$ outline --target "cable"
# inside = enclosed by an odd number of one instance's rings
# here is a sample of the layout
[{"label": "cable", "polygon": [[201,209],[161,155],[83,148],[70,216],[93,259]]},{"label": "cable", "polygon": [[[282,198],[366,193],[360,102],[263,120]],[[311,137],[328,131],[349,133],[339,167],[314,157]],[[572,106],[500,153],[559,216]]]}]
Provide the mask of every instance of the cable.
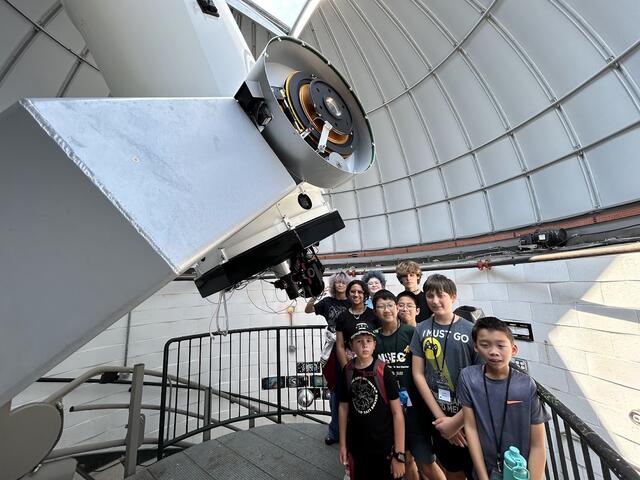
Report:
[{"label": "cable", "polygon": [[[216,308],[212,315],[210,319],[208,331],[213,342],[213,332],[211,327],[215,316],[216,320],[217,333],[219,333],[225,336],[227,335],[229,328],[229,320],[227,307],[227,303],[226,290],[219,291],[219,298],[217,303],[212,302],[205,296],[205,300],[209,303],[216,306]],[[220,328],[219,316],[221,304],[224,304],[225,322],[225,331]],[[229,299],[233,296],[234,291],[232,290]]]}]

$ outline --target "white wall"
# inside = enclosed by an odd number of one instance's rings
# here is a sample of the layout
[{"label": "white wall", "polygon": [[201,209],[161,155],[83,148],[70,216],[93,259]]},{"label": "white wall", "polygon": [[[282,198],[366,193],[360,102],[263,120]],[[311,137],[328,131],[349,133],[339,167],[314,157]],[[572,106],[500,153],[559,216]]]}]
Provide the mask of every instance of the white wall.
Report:
[{"label": "white wall", "polygon": [[[528,361],[530,373],[632,462],[640,463],[640,428],[632,423],[628,416],[631,409],[640,409],[640,324],[640,253],[575,260],[497,267],[489,271],[469,270],[442,271],[458,284],[459,303],[480,306],[486,314],[506,319],[533,323],[534,343],[519,342],[520,356]],[[143,362],[150,369],[161,369],[162,351],[165,342],[171,337],[208,331],[215,306],[201,298],[190,282],[173,282],[132,311],[127,365]],[[255,282],[234,293],[228,301],[230,328],[289,324],[286,295],[264,282]],[[74,376],[86,367],[102,364],[123,364],[127,321],[126,316],[56,367],[50,374],[60,376]],[[67,413],[61,446],[72,445],[89,439],[93,441],[123,437],[126,411],[100,413]],[[65,399],[65,407],[98,399],[102,402],[126,400],[126,387],[103,385],[89,385]],[[14,405],[41,397],[53,390],[50,385],[36,384],[17,398]],[[303,313],[304,301],[298,300],[293,319],[295,325],[321,323],[321,318]],[[147,412],[147,435],[152,435],[157,426],[157,412]],[[158,402],[159,390],[145,389],[145,403]],[[389,289],[397,293],[402,289],[394,275],[387,275]],[[218,302],[215,295],[209,301]]]},{"label": "white wall", "polygon": [[640,467],[640,427],[630,421],[629,412],[640,407],[640,253],[534,264],[494,267],[491,271],[463,270],[443,272],[456,280],[459,291],[459,303],[480,306],[487,315],[493,315],[505,320],[523,321],[533,324],[534,343],[519,342],[519,357],[528,360],[530,374],[539,381],[631,462]]}]

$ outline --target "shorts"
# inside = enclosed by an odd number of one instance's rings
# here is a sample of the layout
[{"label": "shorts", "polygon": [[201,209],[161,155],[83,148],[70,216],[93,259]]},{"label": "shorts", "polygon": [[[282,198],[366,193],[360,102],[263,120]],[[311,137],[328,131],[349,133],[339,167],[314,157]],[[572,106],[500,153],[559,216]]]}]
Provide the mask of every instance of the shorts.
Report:
[{"label": "shorts", "polygon": [[460,447],[453,445],[447,440],[441,436],[439,432],[434,427],[433,432],[433,450],[440,464],[449,472],[455,472],[464,471],[468,478],[472,478],[473,465],[468,448],[464,447]]},{"label": "shorts", "polygon": [[431,430],[424,421],[424,415],[419,412],[416,407],[409,407],[406,409],[405,422],[405,436],[406,448],[411,454],[417,463],[424,464],[432,464],[435,460],[435,456],[433,452],[432,437]]},{"label": "shorts", "polygon": [[358,454],[352,452],[353,469],[354,473],[352,480],[393,480],[393,476],[391,473],[391,461],[383,455],[373,455],[369,453],[364,453]]}]

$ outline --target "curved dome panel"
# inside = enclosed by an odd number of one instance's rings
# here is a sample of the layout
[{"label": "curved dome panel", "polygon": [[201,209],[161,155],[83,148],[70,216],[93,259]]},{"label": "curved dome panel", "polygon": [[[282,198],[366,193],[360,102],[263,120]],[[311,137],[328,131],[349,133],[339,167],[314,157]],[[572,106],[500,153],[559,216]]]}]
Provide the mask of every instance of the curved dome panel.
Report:
[{"label": "curved dome panel", "polygon": [[[640,167],[632,152],[637,152],[640,94],[638,86],[640,37],[635,26],[640,19],[640,5],[630,0],[613,8],[596,0],[527,2],[459,0],[451,1],[326,0],[318,8],[300,36],[341,67],[364,103],[374,129],[378,154],[376,171],[327,193],[337,207],[353,200],[353,206],[341,209],[349,230],[320,246],[323,253],[352,251],[357,243],[364,249],[400,247],[482,236],[587,214],[640,200],[640,190],[632,182]],[[343,242],[344,238],[361,236],[360,241]]]}]

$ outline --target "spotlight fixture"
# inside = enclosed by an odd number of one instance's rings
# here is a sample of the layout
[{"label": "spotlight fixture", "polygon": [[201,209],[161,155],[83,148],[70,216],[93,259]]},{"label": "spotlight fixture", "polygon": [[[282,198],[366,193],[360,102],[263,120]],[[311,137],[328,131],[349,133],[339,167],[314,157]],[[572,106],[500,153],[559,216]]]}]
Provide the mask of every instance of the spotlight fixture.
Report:
[{"label": "spotlight fixture", "polygon": [[567,240],[567,234],[565,229],[555,229],[553,230],[540,231],[520,237],[520,243],[519,248],[524,249],[529,249],[531,250],[540,248],[543,249],[551,248],[561,246],[565,244]]}]

